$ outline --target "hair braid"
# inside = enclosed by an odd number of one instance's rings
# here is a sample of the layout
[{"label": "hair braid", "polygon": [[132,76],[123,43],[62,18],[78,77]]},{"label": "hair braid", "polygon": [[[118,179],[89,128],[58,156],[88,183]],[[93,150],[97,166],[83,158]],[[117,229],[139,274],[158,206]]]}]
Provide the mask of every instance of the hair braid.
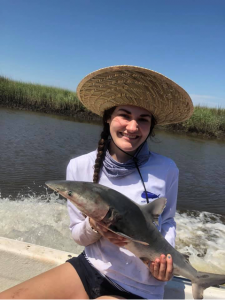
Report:
[{"label": "hair braid", "polygon": [[98,143],[97,154],[96,161],[95,159],[94,169],[93,182],[96,183],[97,183],[99,179],[99,175],[102,164],[104,158],[105,152],[105,146],[108,139],[109,133],[110,135],[109,129],[109,125],[108,123],[104,123],[104,127],[102,133],[101,132],[101,137]]},{"label": "hair braid", "polygon": [[116,107],[112,107],[104,112],[103,119],[103,130],[101,134],[101,137],[98,144],[96,160],[95,161],[94,170],[93,181],[94,183],[98,183],[99,179],[99,174],[102,166],[103,160],[105,155],[106,147],[105,148],[109,136],[110,134],[109,124],[107,122],[110,118],[112,114]]}]

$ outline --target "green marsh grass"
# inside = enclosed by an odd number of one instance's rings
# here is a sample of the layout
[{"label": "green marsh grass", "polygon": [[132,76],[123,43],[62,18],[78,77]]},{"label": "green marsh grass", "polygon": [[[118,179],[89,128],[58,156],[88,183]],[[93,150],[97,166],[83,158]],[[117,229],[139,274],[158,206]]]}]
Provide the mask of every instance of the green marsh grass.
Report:
[{"label": "green marsh grass", "polygon": [[[39,111],[47,113],[53,113],[70,116],[80,119],[91,120],[100,120],[100,118],[88,111],[79,101],[75,92],[64,89],[53,87],[36,84],[27,83],[11,80],[0,75],[0,105],[11,108],[24,109],[35,111]],[[212,108],[196,106],[192,117],[187,121],[177,124],[164,126],[169,130],[180,131],[188,133],[193,133],[206,136],[221,138],[225,138],[225,109],[219,108]]]},{"label": "green marsh grass", "polygon": [[183,131],[189,133],[196,133],[200,135],[204,135],[212,137],[223,138],[225,138],[225,109],[219,108],[212,108],[199,106],[195,106],[194,112],[190,119],[184,122],[178,124],[170,125],[168,127],[173,129],[174,130]]},{"label": "green marsh grass", "polygon": [[36,84],[27,83],[11,80],[0,75],[0,103],[2,106],[21,109],[25,109],[35,111],[39,111],[49,113],[54,113],[66,115],[73,115],[78,113],[87,112],[87,111],[78,99],[76,93],[68,90],[54,87],[47,86]]}]

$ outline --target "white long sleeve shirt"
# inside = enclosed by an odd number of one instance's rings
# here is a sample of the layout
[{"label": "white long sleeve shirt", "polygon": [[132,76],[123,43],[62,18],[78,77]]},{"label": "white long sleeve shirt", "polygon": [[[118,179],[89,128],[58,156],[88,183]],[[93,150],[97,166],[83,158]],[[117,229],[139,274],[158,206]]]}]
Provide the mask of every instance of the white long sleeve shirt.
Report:
[{"label": "white long sleeve shirt", "polygon": [[[76,243],[85,247],[85,252],[88,259],[93,266],[113,281],[128,291],[144,298],[152,298],[153,295],[163,295],[165,283],[157,280],[151,274],[148,268],[143,264],[141,260],[128,250],[123,247],[119,247],[110,242],[106,239],[93,231],[90,226],[89,218],[85,218],[79,210],[68,200],[68,210],[70,218],[70,228],[72,236]],[[158,228],[169,243],[173,246],[175,245],[176,225],[174,219],[177,201],[178,183],[178,179],[179,171],[174,162],[170,159],[161,155],[151,152],[150,158],[140,169],[147,191],[159,196],[158,197],[167,197],[167,204],[162,214],[159,218],[159,224]],[[146,203],[146,199],[140,196],[145,191],[139,174],[137,170],[125,177],[109,178],[101,171],[99,183],[115,190],[125,195],[135,202],[141,205]],[[94,165],[96,157],[96,151],[92,152],[73,159],[69,163],[67,169],[67,180],[93,182]],[[150,202],[155,199],[149,199]]]}]

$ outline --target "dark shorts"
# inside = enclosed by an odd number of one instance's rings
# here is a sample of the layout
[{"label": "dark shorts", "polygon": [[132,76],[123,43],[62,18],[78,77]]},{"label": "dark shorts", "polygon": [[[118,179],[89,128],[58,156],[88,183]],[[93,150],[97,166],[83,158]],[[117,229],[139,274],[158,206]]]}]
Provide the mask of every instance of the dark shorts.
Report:
[{"label": "dark shorts", "polygon": [[100,272],[91,265],[85,257],[85,255],[83,251],[78,257],[74,257],[66,261],[68,262],[74,267],[77,272],[90,299],[94,299],[101,296],[105,295],[110,295],[119,296],[123,297],[127,299],[143,299],[143,298],[134,294],[125,291],[122,291],[109,282]]}]

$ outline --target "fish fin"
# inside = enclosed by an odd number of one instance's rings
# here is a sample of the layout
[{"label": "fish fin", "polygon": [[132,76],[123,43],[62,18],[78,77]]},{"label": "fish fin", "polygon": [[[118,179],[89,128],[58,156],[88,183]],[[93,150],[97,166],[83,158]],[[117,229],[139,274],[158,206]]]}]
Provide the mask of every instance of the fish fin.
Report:
[{"label": "fish fin", "polygon": [[167,201],[167,199],[163,197],[162,198],[158,198],[150,203],[142,206],[140,206],[141,210],[145,213],[145,215],[147,214],[152,216],[152,220],[157,226],[158,224],[158,219],[159,215],[161,215],[166,205]]},{"label": "fish fin", "polygon": [[193,280],[192,281],[192,288],[193,298],[196,299],[203,299],[203,293],[205,289],[211,286],[217,286],[225,283],[225,275],[216,274],[210,273],[201,272],[197,272],[197,274]]},{"label": "fish fin", "polygon": [[192,291],[193,299],[203,299],[203,295],[204,289],[203,287],[198,285],[199,284],[193,283],[192,286]]},{"label": "fish fin", "polygon": [[150,245],[146,242],[141,241],[137,240],[134,239],[120,232],[116,232],[117,234],[125,238],[134,241],[132,242],[136,242],[147,246]]},{"label": "fish fin", "polygon": [[149,244],[146,242],[141,241],[137,240],[134,239],[128,236],[123,233],[116,231],[115,231],[109,227],[107,229],[115,233],[120,236],[132,241],[135,242],[148,246]]}]

